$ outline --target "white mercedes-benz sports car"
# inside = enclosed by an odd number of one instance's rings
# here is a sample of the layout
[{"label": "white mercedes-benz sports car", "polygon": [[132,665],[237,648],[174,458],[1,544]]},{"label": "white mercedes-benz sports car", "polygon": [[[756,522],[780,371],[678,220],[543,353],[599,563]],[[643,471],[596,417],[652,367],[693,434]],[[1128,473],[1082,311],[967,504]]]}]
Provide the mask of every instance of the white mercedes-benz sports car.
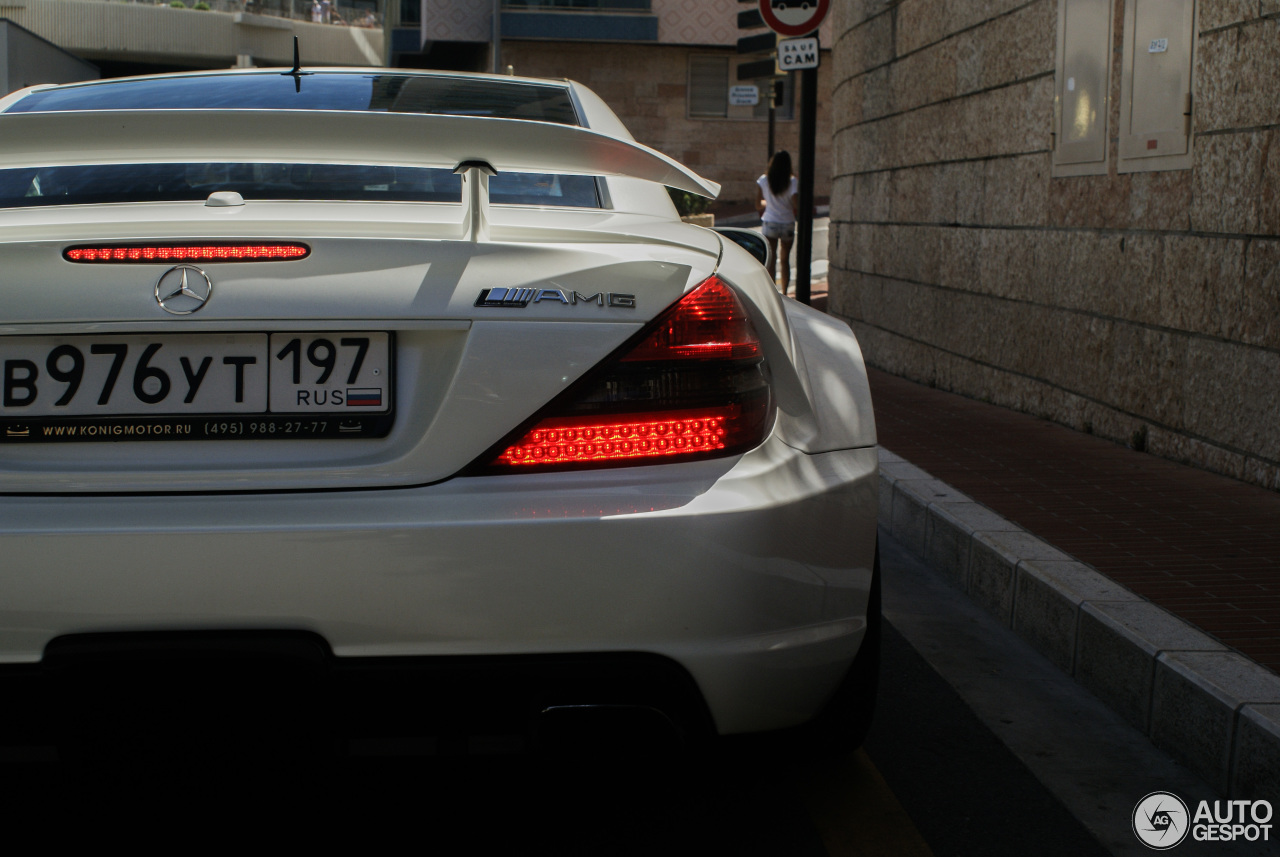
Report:
[{"label": "white mercedes-benz sports car", "polygon": [[30,88],[0,99],[0,361],[3,365],[0,453],[0,686],[6,687],[0,743],[82,747],[125,740],[158,746],[261,735],[265,744],[316,735],[341,753],[380,752],[402,740],[438,752],[537,749],[586,729],[617,735],[650,729],[686,740],[776,731],[843,745],[860,740],[875,693],[879,607],[876,568],[877,462],[873,414],[860,350],[846,325],[779,295],[764,268],[731,239],[679,220],[664,186],[713,197],[719,186],[636,142],[596,94],[574,82],[458,74],[297,68],[169,75]]}]

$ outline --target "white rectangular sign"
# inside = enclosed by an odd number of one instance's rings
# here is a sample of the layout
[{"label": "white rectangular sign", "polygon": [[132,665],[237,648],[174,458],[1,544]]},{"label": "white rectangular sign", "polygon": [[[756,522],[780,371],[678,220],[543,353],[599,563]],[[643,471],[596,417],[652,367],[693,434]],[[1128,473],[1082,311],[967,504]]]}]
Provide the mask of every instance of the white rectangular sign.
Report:
[{"label": "white rectangular sign", "polygon": [[729,98],[731,106],[754,106],[758,104],[759,100],[759,89],[754,85],[735,85],[730,88]]},{"label": "white rectangular sign", "polygon": [[778,64],[780,71],[790,71],[804,69],[815,68],[819,67],[819,46],[817,38],[801,38],[779,41],[777,46],[778,58]]}]

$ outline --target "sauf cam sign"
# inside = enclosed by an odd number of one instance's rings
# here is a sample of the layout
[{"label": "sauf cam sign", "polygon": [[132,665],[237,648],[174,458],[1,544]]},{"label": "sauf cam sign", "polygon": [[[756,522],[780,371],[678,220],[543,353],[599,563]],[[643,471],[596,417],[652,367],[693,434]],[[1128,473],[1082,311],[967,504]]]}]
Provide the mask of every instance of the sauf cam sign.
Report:
[{"label": "sauf cam sign", "polygon": [[819,67],[819,46],[817,37],[783,40],[777,43],[777,51],[779,71],[790,71]]}]

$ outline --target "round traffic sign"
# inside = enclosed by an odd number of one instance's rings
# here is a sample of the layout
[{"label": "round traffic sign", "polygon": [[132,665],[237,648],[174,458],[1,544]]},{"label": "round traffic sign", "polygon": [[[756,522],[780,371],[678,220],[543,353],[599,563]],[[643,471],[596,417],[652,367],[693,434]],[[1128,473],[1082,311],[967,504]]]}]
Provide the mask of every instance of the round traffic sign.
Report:
[{"label": "round traffic sign", "polygon": [[782,36],[793,37],[806,35],[816,30],[828,13],[830,0],[759,0],[759,8],[762,19],[770,29]]}]

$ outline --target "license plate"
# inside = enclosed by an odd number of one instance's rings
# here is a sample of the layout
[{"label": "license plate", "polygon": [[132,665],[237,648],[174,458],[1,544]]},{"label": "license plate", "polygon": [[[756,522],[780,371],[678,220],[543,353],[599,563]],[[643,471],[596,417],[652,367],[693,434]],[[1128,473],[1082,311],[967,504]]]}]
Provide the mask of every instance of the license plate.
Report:
[{"label": "license plate", "polygon": [[392,415],[392,336],[385,332],[312,332],[166,335],[42,336],[0,338],[1,395],[0,402],[0,441],[59,441],[321,437],[382,437],[390,430]]}]

